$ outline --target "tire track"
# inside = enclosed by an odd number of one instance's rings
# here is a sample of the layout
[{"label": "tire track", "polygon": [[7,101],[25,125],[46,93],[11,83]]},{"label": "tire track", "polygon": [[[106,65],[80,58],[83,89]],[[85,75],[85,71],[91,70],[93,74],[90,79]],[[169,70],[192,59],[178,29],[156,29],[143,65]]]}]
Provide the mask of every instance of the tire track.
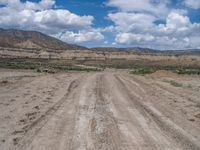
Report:
[{"label": "tire track", "polygon": [[200,101],[195,100],[190,98],[190,96],[187,96],[191,94],[192,93],[187,92],[189,93],[185,93],[183,94],[175,92],[173,89],[169,89],[166,87],[157,83],[154,83],[154,85],[158,88],[163,91],[166,91],[173,95],[174,97],[178,97],[177,96],[187,101],[189,101],[196,104],[197,107],[199,105],[200,107]]},{"label": "tire track", "polygon": [[75,119],[75,129],[73,134],[73,138],[72,142],[71,149],[78,149],[82,150],[87,149],[94,149],[94,147],[93,143],[91,139],[92,139],[90,131],[90,121],[93,115],[96,101],[95,89],[96,87],[98,74],[92,74],[94,75],[89,74],[89,75],[82,86],[80,90],[79,95],[77,98],[78,101]]},{"label": "tire track", "polygon": [[199,113],[199,109],[198,96],[197,94],[194,95],[190,93],[190,94],[185,91],[185,89],[178,88],[172,87],[172,90],[167,87],[162,85],[160,87],[159,84],[154,81],[153,83],[149,84],[148,85],[145,81],[149,82],[147,78],[145,78],[137,79],[137,77],[131,76],[124,76],[120,75],[120,77],[121,77],[128,82],[132,82],[133,81],[139,83],[146,92],[146,94],[141,92],[136,90],[138,89],[131,86],[133,90],[137,92],[134,94],[139,97],[143,98],[144,101],[150,102],[160,111],[166,116],[168,116],[172,121],[186,130],[187,132],[196,137],[200,140],[200,138],[198,134],[198,131],[200,131],[199,124],[195,122],[199,120],[196,120],[196,117],[194,122],[189,120],[194,117],[194,115]]},{"label": "tire track", "polygon": [[[64,80],[65,75],[58,78],[55,76],[56,80],[63,86],[56,86],[56,88],[61,90],[55,99],[53,105],[48,105],[48,110],[37,118],[34,122],[24,127],[22,131],[19,135],[18,143],[14,146],[5,142],[10,149],[23,150],[79,150],[130,150],[134,149],[143,150],[199,150],[200,148],[199,136],[195,137],[196,134],[192,132],[188,133],[175,121],[174,122],[164,115],[164,111],[171,112],[173,108],[167,106],[162,110],[153,102],[157,102],[158,98],[165,101],[168,96],[162,95],[158,97],[154,97],[151,93],[159,91],[158,88],[153,85],[147,83],[143,80],[132,78],[127,74],[119,72],[96,72],[94,73],[86,73],[70,80],[71,82]],[[181,118],[180,114],[175,115],[184,123],[188,123]],[[191,125],[184,129],[190,129]],[[66,90],[62,88],[66,86]]]},{"label": "tire track", "polygon": [[[107,80],[110,86],[107,87],[107,89],[112,89],[110,92],[112,101],[111,108],[111,109],[114,113],[114,115],[117,119],[119,121],[119,125],[120,129],[123,134],[123,140],[124,138],[123,144],[126,149],[132,149],[151,150],[158,150],[163,149],[168,150],[175,149],[166,137],[162,135],[162,133],[160,130],[150,118],[146,112],[138,110],[138,108],[132,101],[133,97],[130,97],[127,93],[126,89],[124,89],[124,88],[115,77],[115,73],[114,75],[110,74]],[[176,150],[180,150],[181,149],[176,147]],[[113,83],[113,85],[110,84]]]},{"label": "tire track", "polygon": [[20,136],[19,142],[16,146],[16,148],[21,150],[22,149],[26,148],[29,144],[30,143],[32,142],[34,138],[46,124],[49,120],[59,109],[66,101],[69,96],[74,89],[78,87],[79,82],[80,78],[71,82],[69,86],[65,95],[57,102],[42,115],[36,120],[31,124],[27,126],[24,127],[26,128],[23,128],[24,135],[21,138]]},{"label": "tire track", "polygon": [[96,96],[96,101],[93,118],[92,117],[91,124],[91,129],[93,141],[94,141],[95,149],[102,150],[117,150],[122,149],[123,145],[122,146],[121,136],[119,132],[119,129],[117,125],[117,121],[113,116],[109,109],[109,102],[106,98],[106,93],[107,93],[105,89],[105,80],[103,75],[101,75],[97,80],[97,86],[95,90]]},{"label": "tire track", "polygon": [[[162,114],[150,104],[142,102],[142,98],[140,97],[139,97],[132,92],[130,91],[130,82],[125,81],[118,77],[116,77],[116,78],[121,85],[126,89],[127,93],[128,94],[130,98],[132,98],[134,105],[136,105],[139,110],[140,111],[144,111],[151,116],[151,117],[157,124],[166,135],[167,135],[183,148],[189,150],[187,149],[198,150],[200,149],[200,145],[196,138],[191,135],[178,126]],[[129,86],[127,86],[128,84]]]},{"label": "tire track", "polygon": [[[129,78],[131,82],[135,82],[140,85],[145,85],[142,87],[146,88],[144,90],[148,93],[153,93],[151,92],[157,89],[155,88],[157,88],[174,96],[174,97],[178,97],[187,101],[189,101],[195,103],[196,105],[200,105],[200,102],[196,100],[189,98],[191,97],[187,95],[189,95],[192,93],[183,94],[176,91],[172,89],[170,89],[164,86],[159,84],[160,83],[153,83],[150,85],[132,76],[130,77]],[[138,88],[140,88],[139,86]]]}]

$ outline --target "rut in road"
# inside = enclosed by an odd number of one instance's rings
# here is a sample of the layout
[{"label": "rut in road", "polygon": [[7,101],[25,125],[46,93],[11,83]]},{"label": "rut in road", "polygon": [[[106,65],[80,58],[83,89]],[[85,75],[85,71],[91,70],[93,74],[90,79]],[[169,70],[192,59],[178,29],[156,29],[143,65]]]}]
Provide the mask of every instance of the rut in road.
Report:
[{"label": "rut in road", "polygon": [[[166,117],[151,104],[148,101],[143,99],[148,97],[144,97],[144,95],[146,92],[144,93],[145,90],[143,89],[141,90],[143,94],[138,94],[133,91],[135,85],[133,85],[131,80],[126,77],[120,76],[115,76],[118,81],[122,84],[124,88],[123,89],[127,91],[127,95],[130,97],[131,101],[137,108],[141,113],[145,114],[155,122],[157,127],[158,126],[161,130],[161,131],[165,136],[165,137],[170,139],[174,145],[170,148],[175,149],[175,145],[179,146],[182,149],[189,149],[196,150],[200,149],[200,145],[199,140],[195,137],[188,133],[183,129],[179,126],[170,120]],[[140,81],[136,80],[138,85],[141,85]],[[147,84],[146,87],[148,87]],[[141,126],[143,126],[142,123]]]},{"label": "rut in road", "polygon": [[94,141],[95,149],[112,150],[122,149],[123,147],[120,133],[118,127],[116,118],[114,118],[112,112],[110,111],[109,104],[110,103],[108,99],[107,98],[107,94],[108,94],[105,88],[105,80],[103,75],[101,75],[97,80],[97,86],[95,90],[96,96],[96,100],[94,112],[93,117],[91,123],[91,129],[93,141]]},{"label": "rut in road", "polygon": [[163,135],[161,130],[157,127],[156,123],[149,119],[149,118],[146,113],[140,111],[140,107],[139,109],[133,102],[133,98],[124,87],[122,83],[118,81],[116,77],[112,74],[111,74],[107,76],[107,90],[109,90],[110,96],[110,108],[112,111],[117,121],[118,119],[118,125],[122,136],[123,142],[120,144],[122,144],[124,149],[138,149],[145,150],[166,149],[182,149],[179,147],[174,145],[174,143],[167,138],[167,137]]},{"label": "rut in road", "polygon": [[140,82],[136,80],[132,80],[123,74],[105,72],[100,73],[89,73],[78,80],[72,83],[67,93],[51,111],[44,117],[40,119],[39,123],[34,124],[34,127],[28,128],[27,134],[24,136],[21,144],[17,145],[17,149],[24,150],[103,150],[131,150],[135,149],[142,150],[191,150],[196,150],[200,149],[200,144],[195,137],[191,135],[166,117],[151,104],[149,103],[148,98],[149,94]]},{"label": "rut in road", "polygon": [[18,149],[31,150],[48,150],[79,149],[103,149],[101,150],[119,149],[121,143],[116,121],[113,117],[111,112],[109,112],[108,103],[104,94],[105,92],[103,80],[103,74],[93,74],[86,77],[82,77],[81,81],[72,84],[71,88],[61,102],[59,102],[60,105],[52,109],[55,113],[48,113],[48,117],[41,118],[47,121],[35,124],[34,129],[29,128],[30,130],[23,138],[21,144],[17,145]]},{"label": "rut in road", "polygon": [[65,100],[70,96],[72,91],[78,86],[79,81],[78,80],[80,79],[75,79],[77,80],[72,81],[69,86],[66,93],[63,97],[62,99],[61,99],[56,103],[49,109],[40,117],[38,119],[28,126],[27,125],[25,129],[24,127],[24,131],[25,133],[23,137],[21,137],[20,142],[17,146],[16,149],[27,149],[27,146],[29,146],[31,142],[32,143],[35,138],[36,140],[39,133],[40,133],[42,129],[46,126],[47,123],[57,111],[61,108],[63,104],[67,102],[67,103],[69,102]]}]

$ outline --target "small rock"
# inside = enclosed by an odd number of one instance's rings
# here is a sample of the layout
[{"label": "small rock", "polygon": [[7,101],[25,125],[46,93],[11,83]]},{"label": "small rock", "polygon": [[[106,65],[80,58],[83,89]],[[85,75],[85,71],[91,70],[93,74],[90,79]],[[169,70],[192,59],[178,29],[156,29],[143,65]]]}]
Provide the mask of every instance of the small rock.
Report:
[{"label": "small rock", "polygon": [[200,113],[198,114],[195,115],[196,118],[200,118]]},{"label": "small rock", "polygon": [[23,123],[27,121],[25,119],[21,119],[21,120],[19,121]]},{"label": "small rock", "polygon": [[16,99],[11,99],[10,102],[14,102],[15,100]]},{"label": "small rock", "polygon": [[38,110],[40,109],[39,106],[35,106],[34,108]]},{"label": "small rock", "polygon": [[192,118],[187,120],[190,120],[188,121],[194,122],[196,120]]},{"label": "small rock", "polygon": [[18,144],[19,140],[18,138],[14,138],[13,140],[13,144],[16,145]]}]

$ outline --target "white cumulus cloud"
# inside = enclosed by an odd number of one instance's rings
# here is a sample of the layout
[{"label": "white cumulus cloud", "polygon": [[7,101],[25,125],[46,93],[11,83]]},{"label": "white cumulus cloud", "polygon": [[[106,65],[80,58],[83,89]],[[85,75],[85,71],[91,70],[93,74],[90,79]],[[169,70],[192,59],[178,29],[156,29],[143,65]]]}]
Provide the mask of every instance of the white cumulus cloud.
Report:
[{"label": "white cumulus cloud", "polygon": [[141,32],[145,32],[143,31],[147,30],[154,25],[153,22],[157,19],[153,16],[148,14],[138,13],[132,13],[122,12],[118,12],[118,13],[111,14],[113,13],[108,14],[108,17],[115,23],[116,27],[119,31],[123,31],[129,32],[127,31]]},{"label": "white cumulus cloud", "polygon": [[197,39],[198,35],[200,35],[200,24],[196,23],[191,23],[190,19],[185,15],[176,11],[169,13],[165,20],[166,23],[158,24],[154,23],[157,19],[155,16],[147,14],[142,13],[120,12],[107,15],[113,21],[115,25],[116,35],[115,42],[119,44],[141,46],[150,47],[161,49],[178,49],[195,47],[199,47],[200,44]]},{"label": "white cumulus cloud", "polygon": [[126,43],[130,44],[134,41],[135,42],[151,42],[155,40],[155,37],[151,35],[147,34],[142,34],[126,33],[120,33],[122,34],[118,34],[116,38],[116,42],[120,43],[121,44],[128,44]]},{"label": "white cumulus cloud", "polygon": [[184,0],[184,4],[188,7],[195,9],[199,9],[200,7],[200,0]]},{"label": "white cumulus cloud", "polygon": [[109,6],[117,7],[118,8],[122,11],[129,12],[145,12],[153,14],[160,17],[165,16],[169,11],[168,7],[167,6],[170,1],[171,0],[109,0],[107,4]]},{"label": "white cumulus cloud", "polygon": [[72,43],[82,43],[92,41],[100,41],[104,39],[104,37],[99,30],[91,29],[87,29],[89,30],[81,30],[77,32],[69,31],[63,33],[55,36],[58,37],[64,41]]},{"label": "white cumulus cloud", "polygon": [[10,1],[12,0],[5,0],[2,2],[0,2],[0,4],[4,4],[7,6],[0,8],[0,26],[8,28],[9,27],[16,27],[26,29],[34,29],[48,33],[52,33],[57,32],[68,29],[75,28],[85,28],[90,27],[94,18],[91,16],[79,16],[68,11],[69,10],[63,9],[51,9],[56,1],[50,0],[43,0],[38,3],[35,3],[27,1],[23,3],[18,0]]},{"label": "white cumulus cloud", "polygon": [[[66,9],[54,9],[55,5],[55,0],[42,0],[38,2],[34,2],[28,1],[22,2],[19,0],[1,0],[0,3],[4,7],[0,7],[0,27],[7,28],[15,28],[40,31],[47,34],[52,35],[58,35],[64,32],[67,33],[64,39],[67,41],[80,42],[97,40],[102,39],[103,35],[99,32],[95,33],[96,32],[88,30],[94,30],[92,26],[94,18],[93,16],[80,16],[76,14],[72,13]],[[75,30],[79,32],[76,33],[72,32]]]}]

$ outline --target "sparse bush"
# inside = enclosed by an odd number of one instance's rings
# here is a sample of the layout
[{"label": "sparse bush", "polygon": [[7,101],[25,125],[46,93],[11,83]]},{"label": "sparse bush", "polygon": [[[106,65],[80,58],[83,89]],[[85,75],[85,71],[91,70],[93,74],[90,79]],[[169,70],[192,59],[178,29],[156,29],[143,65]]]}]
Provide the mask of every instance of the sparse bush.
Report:
[{"label": "sparse bush", "polygon": [[136,69],[135,69],[131,71],[130,72],[130,73],[135,74],[142,75],[154,73],[156,70],[157,69],[151,68],[138,68]]},{"label": "sparse bush", "polygon": [[183,85],[182,84],[177,82],[173,80],[167,80],[165,79],[162,81],[170,84],[176,87],[182,87]]},{"label": "sparse bush", "polygon": [[189,84],[185,87],[190,88],[192,88],[192,86],[193,85]]},{"label": "sparse bush", "polygon": [[48,73],[52,73],[52,74],[56,73],[56,70],[51,68],[37,68],[37,70],[36,71],[40,73],[44,72]]},{"label": "sparse bush", "polygon": [[171,79],[170,84],[176,87],[182,87],[183,85],[182,84],[177,82],[173,80],[172,81]]},{"label": "sparse bush", "polygon": [[41,73],[42,72],[41,68],[37,68],[36,71],[36,72]]},{"label": "sparse bush", "polygon": [[200,75],[200,69],[177,69],[176,72],[178,74],[187,74],[192,75],[193,74]]}]

